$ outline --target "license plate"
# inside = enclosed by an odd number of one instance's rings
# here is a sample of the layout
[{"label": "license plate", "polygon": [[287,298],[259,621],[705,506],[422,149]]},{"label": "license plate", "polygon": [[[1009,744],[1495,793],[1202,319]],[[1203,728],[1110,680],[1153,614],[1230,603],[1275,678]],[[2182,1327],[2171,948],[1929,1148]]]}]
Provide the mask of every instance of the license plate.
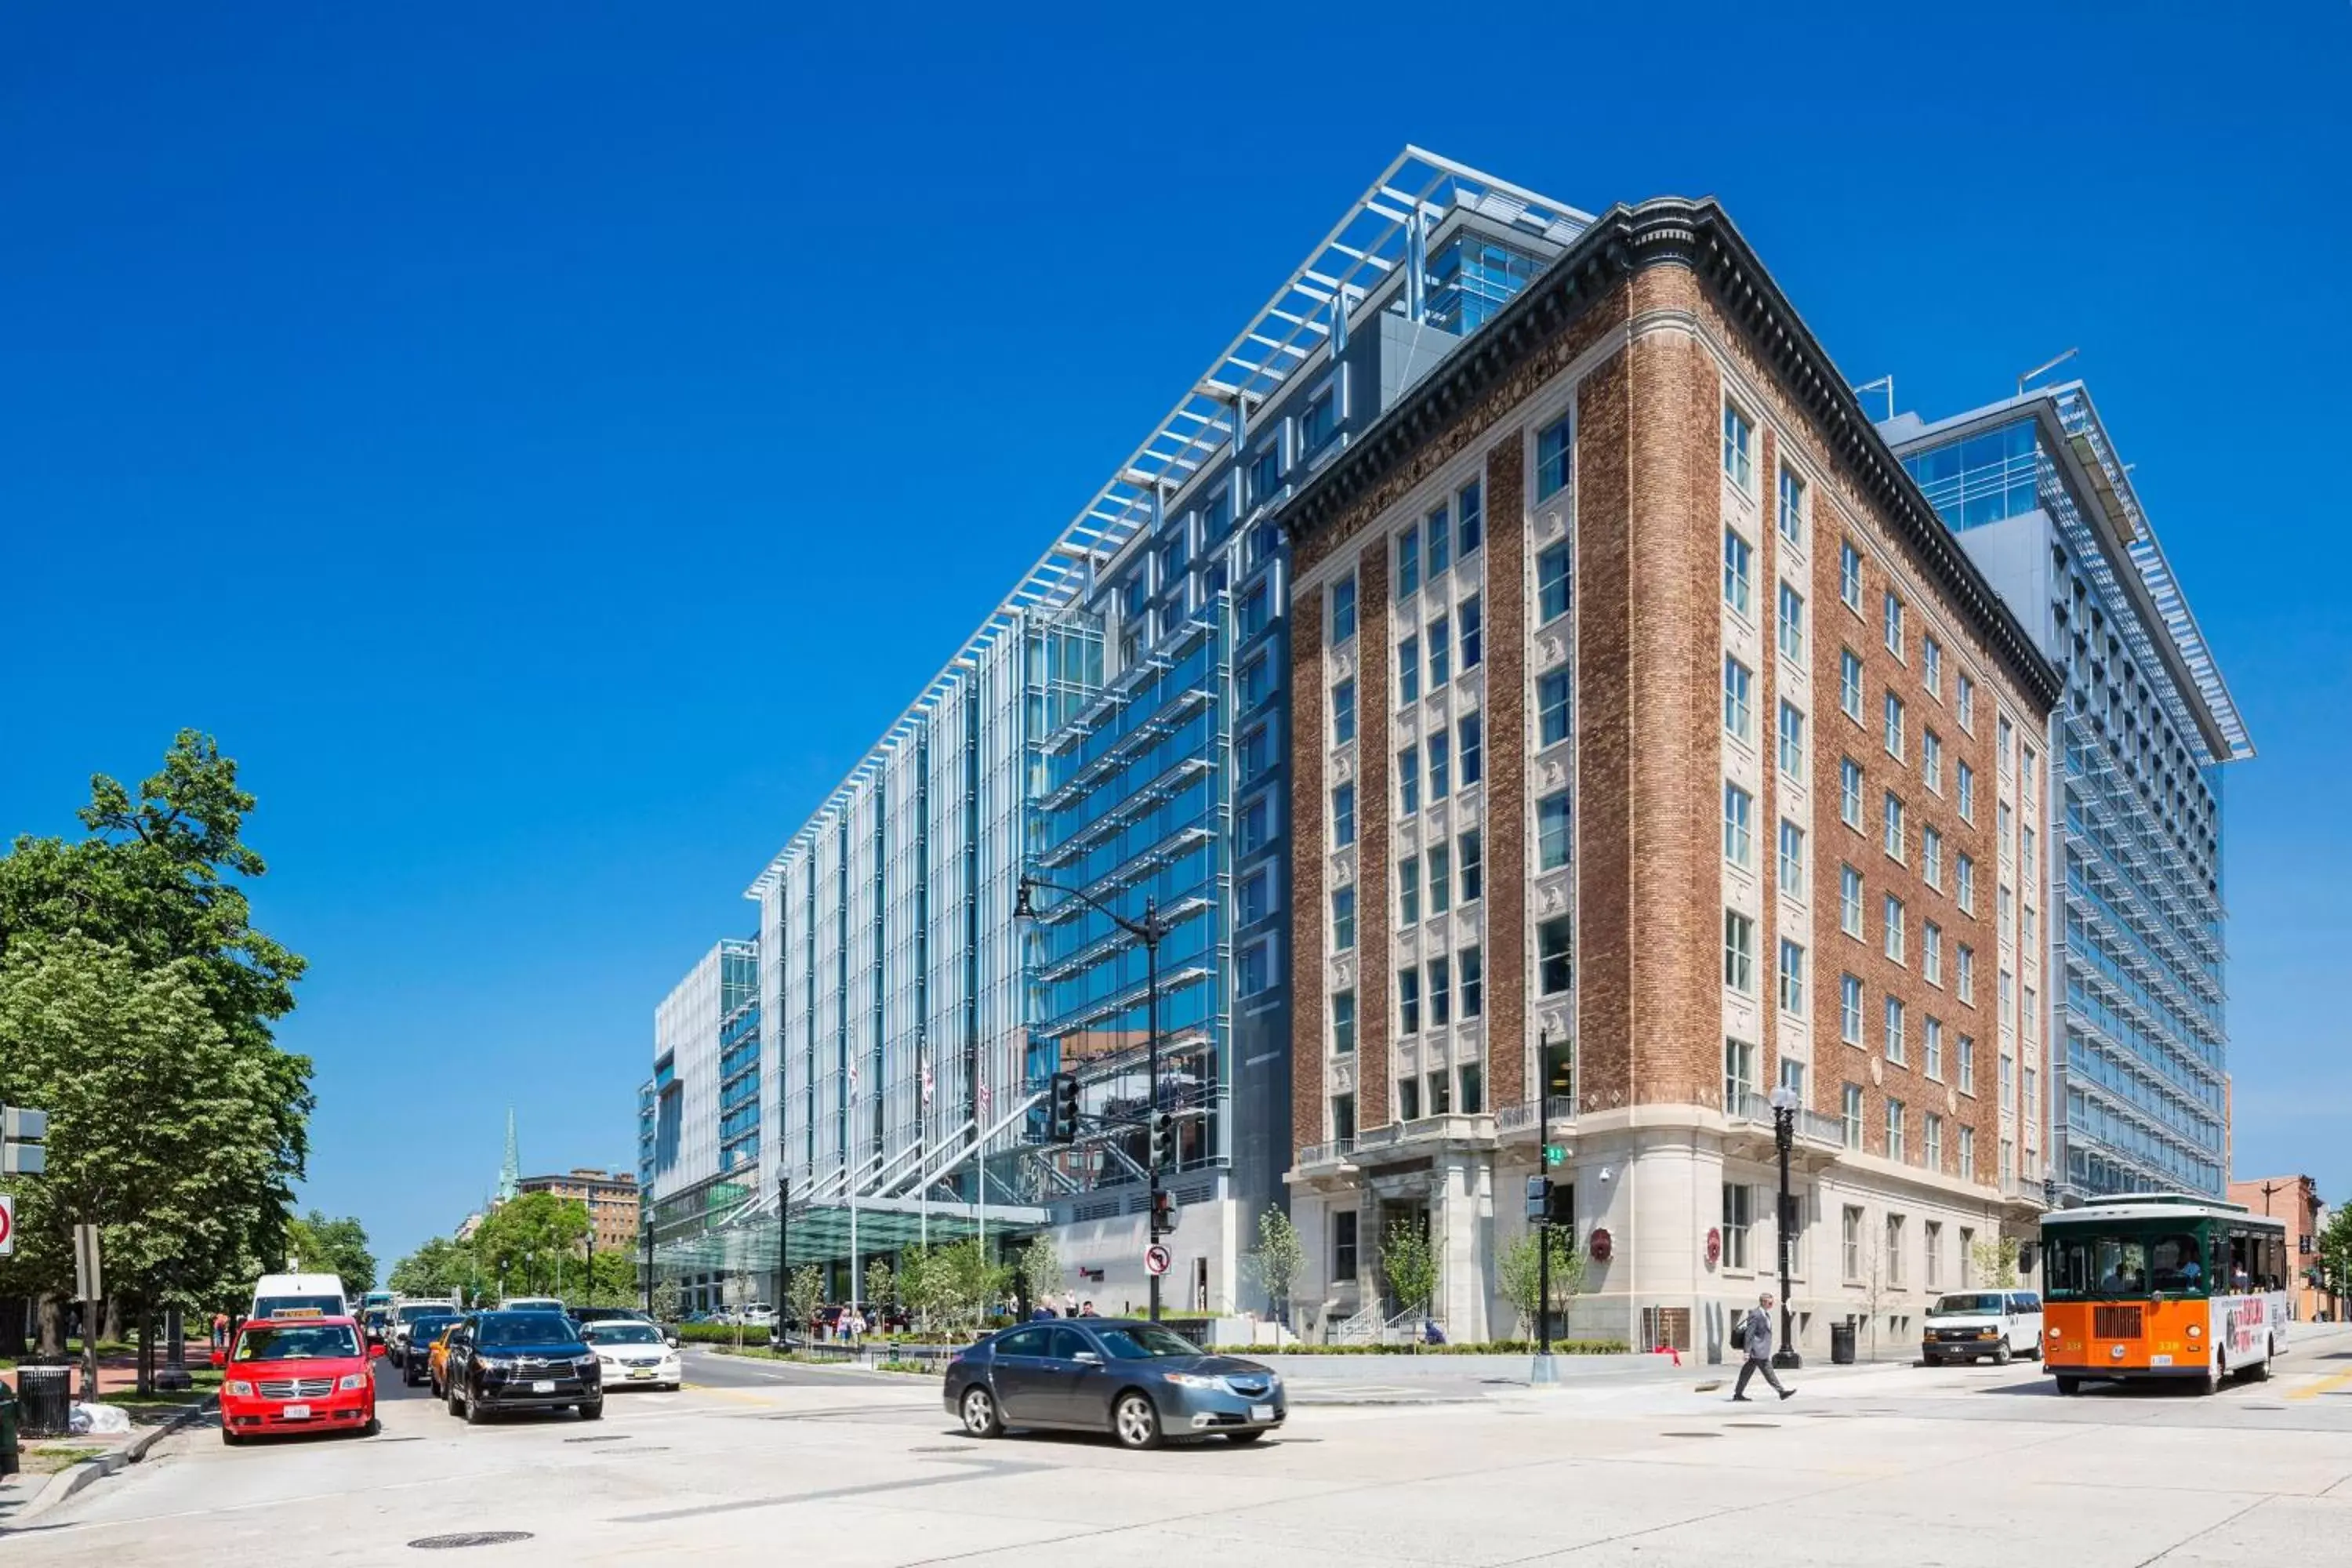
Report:
[{"label": "license plate", "polygon": [[1256,1422],[1269,1422],[1275,1419],[1276,1415],[1275,1408],[1269,1404],[1255,1404],[1250,1406],[1250,1419]]},{"label": "license plate", "polygon": [[311,1407],[307,1404],[288,1404],[283,1410],[284,1418],[291,1420],[306,1420],[311,1416]]},{"label": "license plate", "polygon": [[635,1368],[628,1373],[628,1376],[633,1379],[651,1379],[655,1374],[655,1370],[650,1368]]},{"label": "license plate", "polygon": [[536,1394],[551,1394],[555,1391],[555,1383],[551,1380],[540,1380],[532,1382],[531,1391]]},{"label": "license plate", "polygon": [[2171,1366],[2174,1363],[2174,1357],[2170,1354],[2152,1354],[2149,1359],[2150,1366]]}]

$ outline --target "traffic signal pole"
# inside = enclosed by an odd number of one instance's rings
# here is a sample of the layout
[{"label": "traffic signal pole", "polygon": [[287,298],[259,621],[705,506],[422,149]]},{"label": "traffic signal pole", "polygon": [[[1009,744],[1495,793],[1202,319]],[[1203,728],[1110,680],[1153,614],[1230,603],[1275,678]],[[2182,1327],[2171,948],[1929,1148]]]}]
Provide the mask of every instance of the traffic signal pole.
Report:
[{"label": "traffic signal pole", "polygon": [[1551,1223],[1550,1146],[1549,1141],[1549,1078],[1543,1065],[1548,1055],[1548,1032],[1538,1031],[1538,1163],[1542,1178],[1544,1215],[1536,1226],[1539,1247],[1538,1319],[1538,1350],[1529,1379],[1532,1386],[1554,1385],[1558,1381],[1558,1371],[1552,1353],[1549,1330]]}]

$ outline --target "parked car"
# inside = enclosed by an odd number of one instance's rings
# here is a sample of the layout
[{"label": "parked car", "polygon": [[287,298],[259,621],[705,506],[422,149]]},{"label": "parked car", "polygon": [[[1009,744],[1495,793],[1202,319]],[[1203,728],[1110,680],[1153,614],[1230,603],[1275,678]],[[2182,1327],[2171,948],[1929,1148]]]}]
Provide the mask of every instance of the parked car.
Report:
[{"label": "parked car", "polygon": [[432,1393],[436,1398],[446,1398],[446,1371],[451,1339],[465,1321],[461,1316],[434,1337],[426,1355],[427,1380]]},{"label": "parked car", "polygon": [[679,1352],[655,1324],[639,1320],[612,1319],[583,1325],[581,1338],[593,1349],[599,1360],[601,1379],[606,1387],[635,1385],[663,1387],[674,1391],[682,1386],[682,1369]]},{"label": "parked car", "polygon": [[394,1326],[393,1341],[388,1348],[391,1361],[402,1371],[404,1386],[414,1386],[425,1379],[427,1360],[434,1343],[461,1319],[450,1310],[436,1315],[413,1317]]},{"label": "parked car", "polygon": [[339,1275],[290,1273],[264,1275],[257,1281],[247,1318],[267,1319],[274,1317],[350,1318],[351,1310]]},{"label": "parked car", "polygon": [[574,1407],[584,1421],[601,1418],[604,1409],[600,1359],[568,1316],[555,1311],[504,1310],[470,1315],[448,1333],[441,1381],[449,1412],[477,1425],[491,1414],[510,1409]]},{"label": "parked car", "polygon": [[1940,1297],[1927,1313],[1922,1330],[1922,1360],[1931,1366],[1955,1361],[1969,1362],[1987,1357],[2004,1365],[2019,1353],[2038,1360],[2042,1355],[2043,1325],[2041,1300],[2035,1292],[2011,1289],[1956,1292]]},{"label": "parked car", "polygon": [[611,1307],[583,1307],[575,1309],[569,1315],[584,1328],[597,1322],[628,1321],[648,1324],[657,1328],[667,1344],[675,1350],[679,1344],[679,1338],[674,1328],[663,1326],[641,1309]]},{"label": "parked car", "polygon": [[232,1447],[253,1436],[304,1431],[339,1430],[373,1436],[379,1430],[373,1360],[383,1351],[365,1345],[358,1321],[349,1316],[249,1321],[241,1327],[226,1352],[219,1401],[223,1443]]},{"label": "parked car", "polygon": [[543,1311],[567,1315],[569,1310],[561,1299],[550,1296],[526,1297],[502,1299],[499,1310],[504,1311]]},{"label": "parked car", "polygon": [[1000,1331],[959,1352],[948,1365],[943,1386],[944,1405],[973,1436],[992,1437],[1016,1426],[1108,1432],[1129,1448],[1155,1448],[1170,1438],[1221,1436],[1236,1444],[1254,1443],[1284,1424],[1287,1400],[1278,1373],[1254,1361],[1208,1352],[1159,1323],[1124,1319],[1072,1319],[1025,1324]]}]

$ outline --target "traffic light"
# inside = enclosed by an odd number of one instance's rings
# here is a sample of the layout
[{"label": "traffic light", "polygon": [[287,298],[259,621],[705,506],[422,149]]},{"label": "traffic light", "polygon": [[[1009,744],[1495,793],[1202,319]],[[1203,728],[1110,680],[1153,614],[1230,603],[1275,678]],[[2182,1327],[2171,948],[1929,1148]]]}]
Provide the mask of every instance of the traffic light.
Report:
[{"label": "traffic light", "polygon": [[1049,1089],[1049,1140],[1065,1144],[1075,1142],[1078,1132],[1079,1103],[1079,1088],[1076,1075],[1067,1072],[1057,1072],[1051,1076]]},{"label": "traffic light", "polygon": [[45,1173],[45,1151],[42,1145],[47,1134],[47,1111],[0,1105],[0,1174],[37,1175]]},{"label": "traffic light", "polygon": [[1173,1194],[1164,1189],[1153,1194],[1150,1226],[1150,1235],[1155,1237],[1171,1234],[1177,1226],[1178,1211]]},{"label": "traffic light", "polygon": [[1176,1119],[1172,1113],[1161,1110],[1153,1117],[1150,1128],[1150,1169],[1162,1169],[1174,1163],[1176,1152]]}]

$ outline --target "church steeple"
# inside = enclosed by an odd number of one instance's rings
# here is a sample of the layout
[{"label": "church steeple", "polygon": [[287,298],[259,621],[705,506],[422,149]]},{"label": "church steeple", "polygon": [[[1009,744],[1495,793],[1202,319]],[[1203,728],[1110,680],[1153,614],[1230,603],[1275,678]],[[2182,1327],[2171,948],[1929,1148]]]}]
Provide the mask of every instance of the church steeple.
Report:
[{"label": "church steeple", "polygon": [[501,1204],[511,1200],[518,1195],[520,1177],[519,1152],[514,1111],[510,1106],[508,1111],[504,1155],[497,1189],[497,1201]]}]

